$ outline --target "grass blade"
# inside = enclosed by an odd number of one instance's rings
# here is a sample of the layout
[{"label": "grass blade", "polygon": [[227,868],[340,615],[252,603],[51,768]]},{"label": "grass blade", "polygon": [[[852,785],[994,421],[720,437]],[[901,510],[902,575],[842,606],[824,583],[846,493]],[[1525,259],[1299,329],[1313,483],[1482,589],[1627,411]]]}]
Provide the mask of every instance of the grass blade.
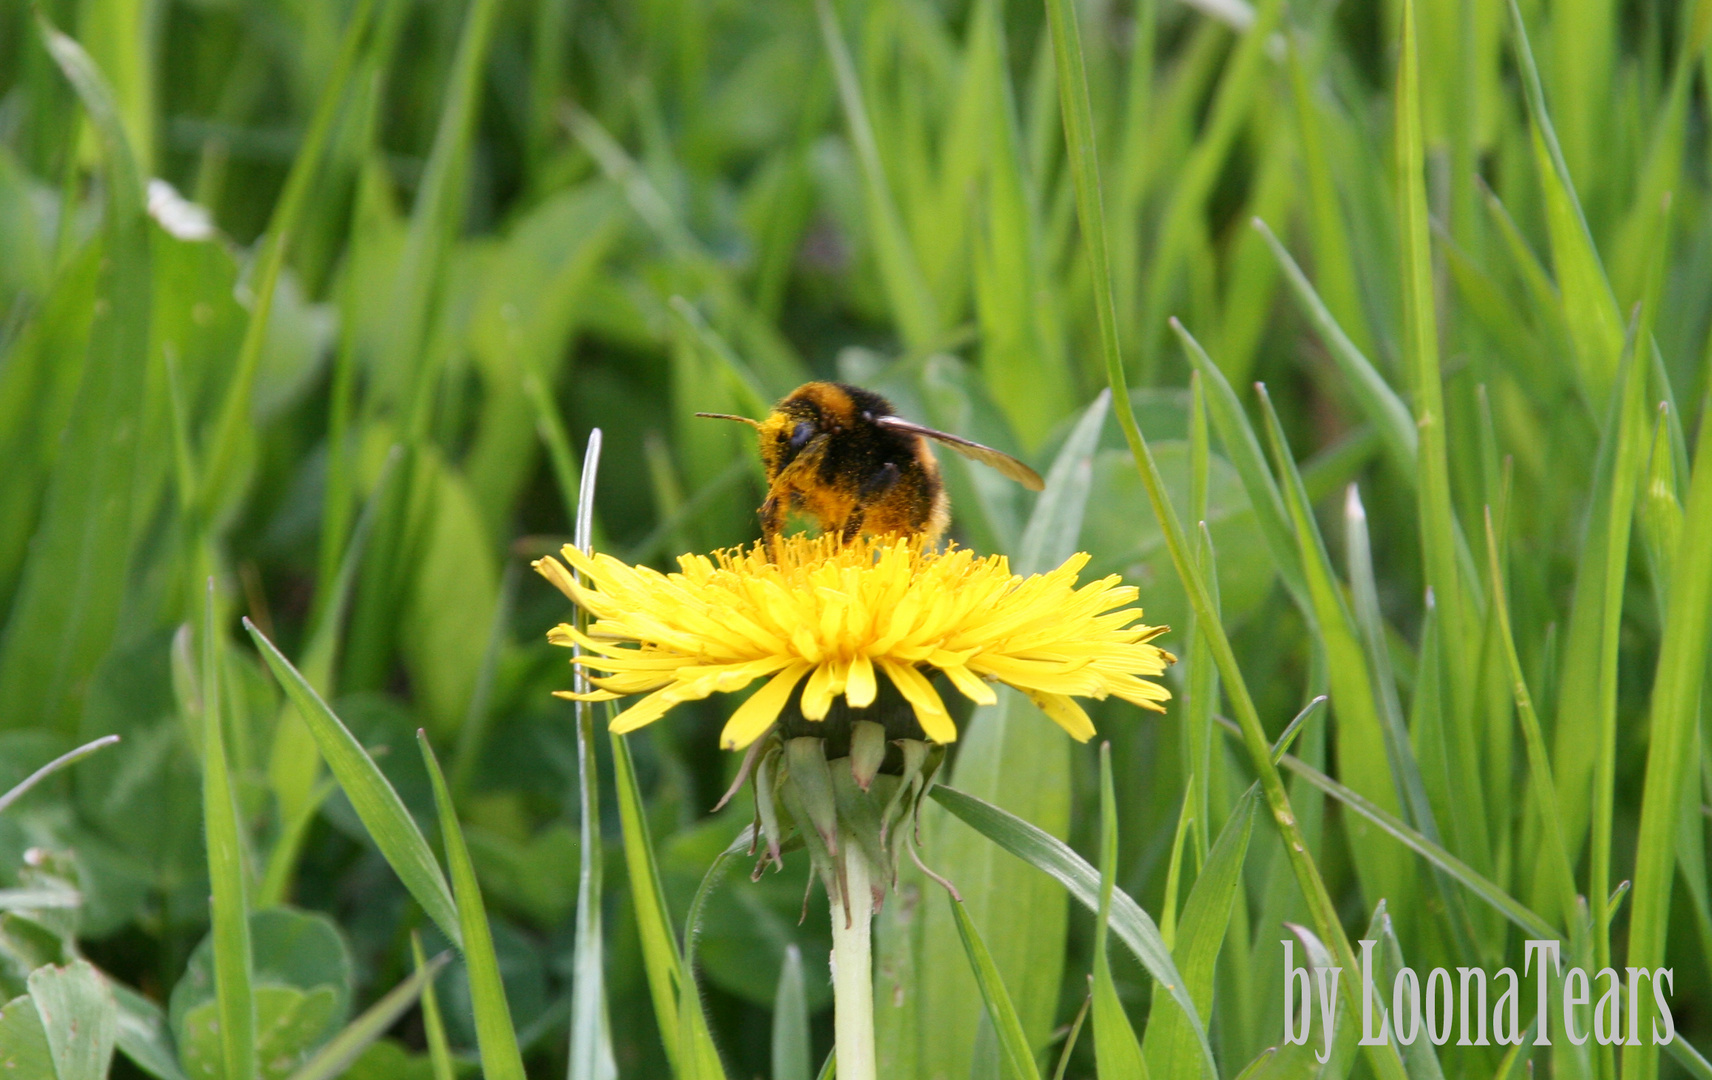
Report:
[{"label": "grass blade", "polygon": [[1258,439],[1230,384],[1216,364],[1182,323],[1174,318],[1170,322],[1203,385],[1208,412],[1229,461],[1235,466],[1244,487],[1275,567],[1302,613],[1312,619],[1313,611],[1282,493],[1268,468]]},{"label": "grass blade", "polygon": [[684,977],[679,988],[678,1011],[679,1025],[675,1034],[679,1042],[679,1059],[685,1080],[725,1080],[726,1072],[709,1035],[698,988],[695,982],[695,950],[706,900],[722,881],[734,857],[754,849],[755,831],[752,826],[744,829],[714,860],[700,882],[685,919],[683,967]]},{"label": "grass blade", "polygon": [[253,304],[207,451],[200,492],[204,517],[211,516],[227,485],[240,446],[249,433],[247,429],[256,378],[266,340],[274,298],[290,240],[300,229],[300,221],[322,164],[377,0],[360,0],[350,17],[335,64],[327,77],[302,144],[295,157],[270,221],[255,277]]},{"label": "grass blade", "polygon": [[[280,835],[269,853],[256,900],[258,910],[285,903],[302,845],[323,798],[330,790],[320,776],[321,758],[310,730],[294,705],[288,703],[277,717],[268,762],[268,776],[281,826]],[[332,695],[339,641],[367,541],[402,452],[396,445],[390,451],[375,486],[350,537],[326,601],[317,596],[317,613],[303,657],[304,679],[324,697]]]},{"label": "grass blade", "polygon": [[[1314,610],[1315,625],[1326,652],[1340,766],[1350,785],[1395,813],[1401,806],[1397,782],[1386,766],[1388,758],[1385,732],[1381,717],[1383,699],[1333,567],[1292,454],[1264,385],[1257,384],[1266,433],[1291,519]],[[1369,840],[1356,832],[1349,839],[1358,854],[1357,873],[1367,896],[1372,900],[1410,893],[1409,869],[1397,848],[1375,838]]]},{"label": "grass blade", "polygon": [[963,905],[954,895],[948,892],[948,898],[959,935],[978,985],[1001,1050],[1010,1073],[1017,1080],[1039,1080],[1039,1073],[1018,1016],[991,956]]},{"label": "grass blade", "polygon": [[1059,565],[1076,551],[1091,486],[1091,460],[1097,448],[1110,403],[1110,391],[1103,391],[1083,413],[1048,471],[1045,487],[1039,497],[1020,538],[1016,559],[1016,572],[1023,574],[1043,573]]},{"label": "grass blade", "polygon": [[525,1073],[481,893],[445,779],[424,731],[418,730],[418,740],[432,785],[462,933],[462,951],[466,966],[483,1073],[487,1080],[525,1080]]},{"label": "grass blade", "polygon": [[[592,703],[578,700],[576,707],[580,824],[580,865],[573,963],[569,1080],[616,1080],[607,1015],[602,927],[602,870],[604,862],[601,838],[598,764]],[[584,553],[592,550],[593,501],[602,443],[602,433],[598,427],[590,433],[580,478],[573,541]],[[575,668],[576,690],[587,693],[590,685],[584,668]],[[587,631],[587,614],[579,608],[577,614],[578,628]]]},{"label": "grass blade", "polygon": [[[1092,995],[1093,1030],[1096,1059],[1100,1080],[1146,1080],[1148,1072],[1141,1048],[1113,982],[1107,950],[1107,934],[1117,866],[1117,811],[1112,779],[1109,743],[1102,743],[1100,751],[1101,814],[1100,849],[1100,894],[1095,929]],[[1013,1074],[1020,1077],[1024,1073],[1013,1068]],[[1189,1051],[1193,1069],[1193,1047]]]},{"label": "grass blade", "polygon": [[1497,543],[1489,509],[1486,519],[1490,579],[1492,583],[1494,608],[1498,620],[1500,642],[1504,651],[1529,761],[1530,780],[1546,837],[1544,860],[1558,907],[1557,915],[1564,925],[1572,925],[1576,904],[1576,892],[1573,874],[1561,828],[1561,812],[1551,764],[1540,725],[1514,643],[1507,598],[1499,562]]},{"label": "grass blade", "polygon": [[[1651,726],[1636,855],[1634,898],[1631,902],[1628,963],[1637,967],[1659,968],[1664,960],[1679,817],[1683,808],[1682,789],[1691,761],[1687,752],[1693,744],[1693,727],[1699,719],[1709,637],[1712,633],[1712,424],[1703,419],[1685,509],[1683,526],[1671,576],[1674,590],[1654,682]],[[1651,1045],[1624,1047],[1623,1075],[1647,1079],[1657,1074],[1657,1049]],[[1642,1003],[1640,1024],[1645,1025],[1653,1014],[1651,1001]]]},{"label": "grass blade", "polygon": [[246,617],[244,624],[258,650],[310,729],[324,759],[377,846],[412,895],[449,940],[462,946],[462,930],[450,888],[426,841],[392,786],[346,727],[285,656]]},{"label": "grass blade", "polygon": [[213,943],[215,985],[222,1063],[227,1077],[249,1077],[256,1074],[256,1014],[254,1002],[247,873],[244,863],[244,844],[225,748],[221,670],[223,660],[215,615],[214,581],[209,579],[202,630],[201,689],[203,772],[203,811],[211,894],[211,935]]},{"label": "grass blade", "polygon": [[862,176],[866,210],[886,291],[906,348],[919,349],[931,344],[940,330],[940,317],[892,194],[851,55],[830,0],[817,0],[816,8],[825,45],[832,60],[836,83]]},{"label": "grass blade", "polygon": [[786,947],[774,1003],[771,1050],[772,1080],[811,1080],[811,1044],[801,952],[794,943]]},{"label": "grass blade", "polygon": [[364,1050],[387,1032],[414,1003],[449,959],[449,953],[442,953],[425,965],[419,965],[413,974],[391,990],[328,1042],[290,1076],[290,1080],[332,1080],[341,1075]]},{"label": "grass blade", "polygon": [[1596,726],[1590,828],[1589,898],[1594,921],[1595,960],[1603,968],[1610,960],[1609,928],[1612,911],[1607,898],[1611,876],[1618,723],[1619,641],[1637,487],[1645,464],[1644,445],[1647,434],[1644,411],[1645,365],[1636,353],[1636,323],[1631,321],[1619,368],[1604,443],[1613,447],[1608,489],[1595,492],[1605,498],[1596,502],[1589,528],[1602,531],[1601,598],[1597,678],[1598,694],[1591,709]]},{"label": "grass blade", "polygon": [[644,968],[653,1002],[655,1017],[674,1075],[683,1076],[683,1066],[678,1060],[678,1014],[677,993],[683,978],[682,960],[671,924],[650,835],[647,818],[626,736],[613,733],[610,737],[614,764],[615,788],[631,894],[641,940]]},{"label": "grass blade", "polygon": [[[453,1062],[435,990],[434,980],[430,978],[423,983],[421,994],[423,1023],[434,1080],[454,1080],[455,1075]],[[412,954],[415,970],[419,973],[425,970],[426,966],[419,933],[413,931],[411,937]]]},{"label": "grass blade", "polygon": [[0,814],[16,802],[34,786],[54,773],[104,748],[120,742],[120,735],[113,734],[91,741],[50,761],[0,796]]},{"label": "grass blade", "polygon": [[[1069,906],[1059,890],[1010,862],[980,838],[958,830],[938,833],[939,869],[952,880],[971,884],[964,912],[986,931],[998,969],[1015,990],[1014,1004],[1032,1044],[1044,1044],[1055,1018]],[[1059,837],[1070,834],[1071,744],[1042,719],[1035,706],[1007,688],[996,705],[980,709],[962,740],[952,782]],[[1046,487],[1036,501],[1012,563],[1020,573],[1040,572],[1057,566],[1074,553],[1090,492],[1091,462],[1108,409],[1109,395],[1102,395],[1084,411],[1047,471]],[[962,962],[946,910],[934,905],[925,910],[922,1031],[970,1031],[979,1025],[981,999]],[[923,1070],[960,1075],[970,1070],[969,1047],[960,1040],[927,1039],[924,1046],[933,1059]]]},{"label": "grass blade", "polygon": [[1415,480],[1419,442],[1416,425],[1406,405],[1344,331],[1291,255],[1263,220],[1256,218],[1252,224],[1265,240],[1282,269],[1304,314],[1314,324],[1345,380],[1370,422],[1375,425],[1400,475]]},{"label": "grass blade", "polygon": [[[1117,405],[1119,421],[1167,543],[1172,562],[1189,595],[1199,625],[1206,625],[1213,654],[1242,728],[1246,748],[1261,778],[1269,806],[1302,893],[1318,927],[1333,942],[1338,961],[1351,971],[1356,967],[1354,954],[1338,921],[1333,901],[1306,846],[1281,777],[1273,763],[1258,713],[1221,625],[1207,585],[1194,560],[1150,450],[1135,419],[1121,353],[1098,172],[1098,159],[1080,32],[1072,0],[1046,0],[1078,215],[1088,255],[1107,378]],[[1382,1080],[1401,1080],[1404,1072],[1395,1052],[1379,1051],[1371,1058]]]},{"label": "grass blade", "polygon": [[[1469,643],[1477,641],[1457,560],[1457,524],[1450,491],[1443,396],[1426,196],[1415,7],[1412,0],[1405,0],[1402,11],[1403,35],[1396,96],[1396,164],[1403,236],[1401,275],[1404,286],[1404,349],[1419,440],[1417,483],[1420,498],[1419,519],[1425,578],[1437,597],[1448,670],[1469,673],[1475,669]],[[1453,684],[1452,723],[1470,714],[1470,680],[1460,679]]]},{"label": "grass blade", "polygon": [[417,194],[398,277],[391,296],[392,328],[384,367],[392,373],[417,372],[406,415],[405,431],[411,446],[427,432],[433,390],[440,381],[421,370],[431,321],[429,317],[447,252],[461,224],[470,169],[474,122],[479,111],[482,77],[501,0],[470,0],[463,20],[434,139]]},{"label": "grass blade", "polygon": [[[1335,798],[1447,873],[1532,937],[1548,938],[1562,937],[1560,931],[1461,860],[1359,794],[1295,757],[1287,755],[1280,760],[1282,765],[1323,792]],[[1240,728],[1228,721],[1222,721],[1233,736],[1241,737]]]},{"label": "grass blade", "polygon": [[144,212],[141,178],[108,86],[82,47],[38,16],[38,29],[44,45],[76,91],[92,123],[103,158],[106,197],[94,310],[103,312],[89,332],[81,380],[64,431],[55,433],[62,445],[77,449],[58,458],[43,498],[41,515],[0,642],[0,723],[12,726],[27,722],[73,731],[81,708],[82,688],[109,645],[118,622],[130,559],[134,449],[140,437],[137,403],[144,400],[153,299],[149,226]]},{"label": "grass blade", "polygon": [[1064,1039],[1063,1046],[1060,1052],[1058,1064],[1053,1074],[1052,1080],[1065,1080],[1072,1056],[1078,1043],[1082,1029],[1091,1010],[1092,998],[1091,994],[1086,997],[1077,1012]]},{"label": "grass blade", "polygon": [[1596,248],[1545,101],[1543,88],[1520,10],[1513,0],[1508,1],[1522,86],[1533,127],[1533,148],[1545,195],[1547,221],[1564,314],[1579,365],[1583,396],[1597,410],[1603,408],[1622,345],[1623,321]]},{"label": "grass blade", "polygon": [[1673,1059],[1677,1061],[1694,1080],[1712,1080],[1712,1064],[1681,1037],[1676,1037],[1665,1047]]},{"label": "grass blade", "polygon": [[719,1077],[719,1058],[697,995],[690,1020],[694,1026],[693,1051],[688,1060],[680,1059],[680,989],[686,982],[685,968],[670,918],[627,736],[612,733],[609,738],[613,756],[616,800],[618,806],[631,896],[641,940],[644,965],[657,1025],[675,1077],[693,1077],[691,1069],[701,1068],[701,1075]]},{"label": "grass blade", "polygon": [[[1097,914],[1100,906],[1100,876],[1098,871],[1066,844],[1033,825],[988,802],[942,783],[929,788],[930,796],[978,832],[1007,851],[1060,882],[1073,898]],[[1113,893],[1108,919],[1113,931],[1186,1014],[1200,1044],[1204,1064],[1212,1068],[1212,1056],[1205,1037],[1205,1031],[1172,958],[1152,918],[1123,891]]]},{"label": "grass blade", "polygon": [[[1374,688],[1373,693],[1395,788],[1401,797],[1405,819],[1431,841],[1442,844],[1442,838],[1398,698],[1373,567],[1366,512],[1357,486],[1352,483],[1347,490],[1345,509],[1346,546],[1356,621],[1359,626],[1363,650]],[[1477,956],[1475,931],[1459,896],[1443,873],[1435,870],[1434,878],[1459,955]],[[1455,795],[1453,805],[1463,807],[1478,803],[1477,789]],[[1469,778],[1459,771],[1449,781],[1458,787]]]},{"label": "grass blade", "polygon": [[[1172,954],[1185,978],[1185,986],[1201,1015],[1212,1015],[1215,965],[1233,924],[1231,915],[1249,846],[1255,809],[1258,805],[1258,789],[1251,787],[1236,805],[1209,852],[1184,907],[1184,913]],[[1201,1067],[1191,1031],[1174,1010],[1152,1009],[1143,1046],[1152,1071],[1163,1077],[1193,1076]],[[1152,991],[1156,1002],[1162,997],[1162,987],[1156,983]]]}]

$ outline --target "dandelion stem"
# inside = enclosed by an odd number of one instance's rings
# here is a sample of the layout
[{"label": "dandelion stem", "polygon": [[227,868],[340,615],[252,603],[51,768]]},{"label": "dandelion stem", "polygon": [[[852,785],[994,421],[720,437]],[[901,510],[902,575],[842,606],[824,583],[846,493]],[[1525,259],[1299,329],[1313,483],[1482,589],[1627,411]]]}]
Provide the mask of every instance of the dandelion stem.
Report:
[{"label": "dandelion stem", "polygon": [[877,1080],[874,1038],[871,945],[872,898],[870,868],[859,843],[843,844],[839,858],[843,859],[845,898],[831,897],[830,910],[833,944],[831,960],[835,997],[835,1023],[836,1055],[840,1080]]}]

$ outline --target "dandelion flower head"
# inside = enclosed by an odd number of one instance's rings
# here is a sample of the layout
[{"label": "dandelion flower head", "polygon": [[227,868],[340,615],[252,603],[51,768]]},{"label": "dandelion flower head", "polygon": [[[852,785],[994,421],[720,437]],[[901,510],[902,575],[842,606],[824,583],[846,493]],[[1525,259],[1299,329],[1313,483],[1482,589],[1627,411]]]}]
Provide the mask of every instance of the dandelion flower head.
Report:
[{"label": "dandelion flower head", "polygon": [[611,730],[626,733],[652,722],[676,705],[766,681],[733,713],[720,739],[726,749],[741,749],[766,733],[801,684],[801,713],[809,721],[823,720],[840,694],[854,710],[873,704],[881,677],[895,685],[929,739],[946,744],[958,737],[955,725],[930,677],[935,670],[978,705],[995,703],[994,681],[1020,689],[1077,740],[1089,740],[1095,729],[1076,697],[1121,699],[1160,712],[1171,694],[1155,680],[1175,658],[1150,642],[1168,628],[1141,624],[1137,590],[1113,576],[1076,586],[1088,556],[1079,553],[1049,572],[1025,577],[1013,573],[1005,556],[978,557],[966,548],[938,552],[901,537],[872,537],[841,545],[835,536],[783,538],[773,559],[761,545],[679,557],[680,572],[667,574],[566,545],[563,562],[548,556],[533,565],[593,618],[586,634],[565,623],[548,633],[552,643],[587,650],[573,661],[599,672],[588,694],[560,691],[560,697],[598,701],[645,695],[614,718]]}]

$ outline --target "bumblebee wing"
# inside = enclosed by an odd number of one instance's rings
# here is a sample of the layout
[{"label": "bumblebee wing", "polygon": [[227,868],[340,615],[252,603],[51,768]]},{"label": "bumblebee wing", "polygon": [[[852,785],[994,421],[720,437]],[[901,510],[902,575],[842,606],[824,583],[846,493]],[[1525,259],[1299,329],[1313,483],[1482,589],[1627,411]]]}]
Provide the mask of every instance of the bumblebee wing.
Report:
[{"label": "bumblebee wing", "polygon": [[893,430],[926,437],[949,447],[963,456],[986,465],[1033,491],[1043,490],[1044,483],[1040,476],[1029,466],[1012,456],[971,440],[923,426],[893,415],[873,417],[875,423]]}]

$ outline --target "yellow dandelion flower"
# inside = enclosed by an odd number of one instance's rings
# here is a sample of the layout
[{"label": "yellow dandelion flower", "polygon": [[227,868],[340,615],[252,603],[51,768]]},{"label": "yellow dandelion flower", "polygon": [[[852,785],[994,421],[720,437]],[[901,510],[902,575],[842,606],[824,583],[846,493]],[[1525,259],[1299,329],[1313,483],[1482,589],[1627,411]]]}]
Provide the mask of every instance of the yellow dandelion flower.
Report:
[{"label": "yellow dandelion flower", "polygon": [[1138,591],[1112,576],[1077,587],[1075,579],[1090,557],[1080,553],[1050,572],[1024,577],[1012,573],[1005,556],[976,557],[969,549],[925,550],[905,539],[880,536],[841,546],[834,538],[793,536],[780,542],[776,562],[760,546],[679,557],[680,572],[667,574],[566,545],[562,555],[591,584],[582,586],[564,563],[548,556],[534,567],[595,619],[586,635],[565,624],[548,633],[552,643],[586,649],[575,661],[603,673],[586,696],[562,690],[558,696],[598,701],[647,695],[614,718],[612,731],[630,732],[663,716],[672,706],[767,681],[733,713],[720,739],[726,749],[743,749],[769,729],[801,683],[801,716],[822,721],[839,695],[855,710],[873,705],[882,676],[900,691],[929,740],[949,744],[958,732],[930,676],[940,671],[959,692],[980,705],[997,701],[992,682],[1003,682],[1027,694],[1073,737],[1085,742],[1095,731],[1076,697],[1115,697],[1161,712],[1170,692],[1154,680],[1176,658],[1150,642],[1168,628],[1139,624]]}]

